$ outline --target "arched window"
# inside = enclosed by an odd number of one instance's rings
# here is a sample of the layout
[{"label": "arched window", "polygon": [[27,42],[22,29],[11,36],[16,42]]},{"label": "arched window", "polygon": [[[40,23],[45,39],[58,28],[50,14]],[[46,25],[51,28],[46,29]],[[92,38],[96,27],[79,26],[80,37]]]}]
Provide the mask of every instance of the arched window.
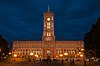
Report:
[{"label": "arched window", "polygon": [[47,36],[49,36],[49,33],[47,31]]},{"label": "arched window", "polygon": [[47,36],[51,36],[51,33],[49,32],[47,32]]},{"label": "arched window", "polygon": [[47,23],[47,28],[50,28],[50,22]]},{"label": "arched window", "polygon": [[49,31],[49,36],[51,36],[51,33]]}]

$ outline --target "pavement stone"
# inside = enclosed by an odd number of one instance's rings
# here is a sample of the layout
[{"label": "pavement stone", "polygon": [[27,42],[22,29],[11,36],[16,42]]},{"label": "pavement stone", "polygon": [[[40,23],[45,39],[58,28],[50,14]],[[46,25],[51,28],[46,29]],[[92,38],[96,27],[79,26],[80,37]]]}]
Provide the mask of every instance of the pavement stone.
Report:
[{"label": "pavement stone", "polygon": [[[49,63],[41,61],[37,61],[35,62],[21,62],[7,63],[2,62],[4,63],[0,63],[0,66],[72,66],[69,64],[71,63],[67,61],[63,63],[59,61],[55,62],[56,61]],[[84,66],[84,63],[82,62],[77,61],[77,63],[75,60],[75,65],[73,66]],[[100,61],[98,62],[91,62],[91,66],[100,66]],[[86,66],[90,66],[88,61]]]}]

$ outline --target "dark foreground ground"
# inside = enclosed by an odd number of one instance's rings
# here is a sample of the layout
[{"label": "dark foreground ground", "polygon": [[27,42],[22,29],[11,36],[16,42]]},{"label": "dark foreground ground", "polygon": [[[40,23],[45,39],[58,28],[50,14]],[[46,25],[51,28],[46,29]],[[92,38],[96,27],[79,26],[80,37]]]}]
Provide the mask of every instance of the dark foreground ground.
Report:
[{"label": "dark foreground ground", "polygon": [[[38,61],[34,62],[15,62],[11,63],[13,62],[9,63],[5,63],[7,62],[0,63],[0,66],[72,66],[68,61],[61,63],[63,62],[57,61],[56,63],[56,61],[49,63],[41,61]],[[75,61],[75,62],[74,66],[85,66],[83,62],[80,63],[79,61]],[[96,62],[91,62],[91,66],[100,66],[100,61]],[[90,66],[88,61],[86,66]]]}]

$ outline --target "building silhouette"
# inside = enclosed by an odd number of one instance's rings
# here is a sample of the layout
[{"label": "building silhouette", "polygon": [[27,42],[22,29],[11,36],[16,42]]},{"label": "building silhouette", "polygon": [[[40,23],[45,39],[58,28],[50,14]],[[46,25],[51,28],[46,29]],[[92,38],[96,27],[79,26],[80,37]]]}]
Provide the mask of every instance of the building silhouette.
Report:
[{"label": "building silhouette", "polygon": [[[94,24],[91,26],[91,30],[85,34],[84,38],[85,46],[85,47],[88,51],[89,52],[91,49],[92,53],[91,51],[91,56],[100,58],[100,19],[99,17],[96,21],[96,24]],[[88,54],[89,54],[90,53],[88,53]]]},{"label": "building silhouette", "polygon": [[51,13],[49,8],[48,6],[48,11],[44,13],[44,24],[43,29],[44,27],[43,32],[42,41],[13,41],[12,51],[12,55],[17,55],[17,57],[24,58],[26,58],[32,56],[32,58],[39,59],[71,59],[71,58],[75,59],[79,59],[83,58],[79,56],[81,55],[82,57],[83,52],[82,54],[81,49],[84,49],[84,41],[57,41],[55,40],[54,25],[54,14],[52,11]]}]

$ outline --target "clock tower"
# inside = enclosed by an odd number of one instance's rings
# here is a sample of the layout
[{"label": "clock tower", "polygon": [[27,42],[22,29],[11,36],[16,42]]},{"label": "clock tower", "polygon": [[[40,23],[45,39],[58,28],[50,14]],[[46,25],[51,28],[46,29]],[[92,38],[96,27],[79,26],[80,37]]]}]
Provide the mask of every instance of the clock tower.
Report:
[{"label": "clock tower", "polygon": [[44,26],[42,40],[42,44],[43,48],[42,46],[43,50],[43,58],[53,58],[54,57],[54,53],[55,41],[54,28],[54,13],[50,12],[49,5],[48,7],[48,11],[44,13]]}]

